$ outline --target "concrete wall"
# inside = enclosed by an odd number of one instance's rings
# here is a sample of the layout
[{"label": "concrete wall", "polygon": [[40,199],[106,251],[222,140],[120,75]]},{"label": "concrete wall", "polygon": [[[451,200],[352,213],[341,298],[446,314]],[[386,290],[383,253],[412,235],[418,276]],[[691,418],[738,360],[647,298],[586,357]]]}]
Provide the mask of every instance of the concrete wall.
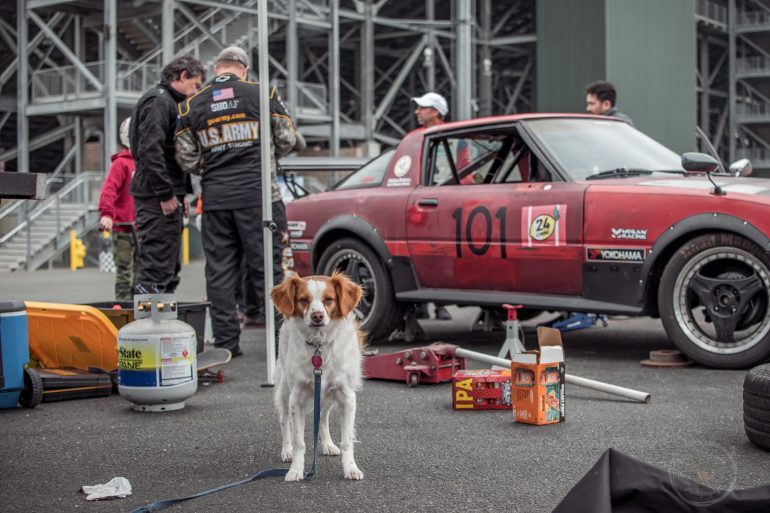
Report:
[{"label": "concrete wall", "polygon": [[595,80],[608,80],[618,88],[618,109],[631,116],[639,129],[678,152],[695,150],[694,128],[696,121],[696,29],[693,0],[537,0],[537,107],[539,111],[583,112],[585,108],[585,85]]}]

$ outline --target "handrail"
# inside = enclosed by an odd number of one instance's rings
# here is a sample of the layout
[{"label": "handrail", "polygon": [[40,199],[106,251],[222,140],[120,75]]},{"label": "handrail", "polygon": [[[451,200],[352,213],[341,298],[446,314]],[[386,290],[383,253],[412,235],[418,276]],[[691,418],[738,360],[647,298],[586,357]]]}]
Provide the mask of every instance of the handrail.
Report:
[{"label": "handrail", "polygon": [[[53,205],[57,203],[58,199],[71,192],[93,178],[101,177],[101,173],[89,172],[83,172],[51,197],[46,200],[30,215],[0,239],[0,245],[6,242],[29,225],[36,219],[49,210]],[[19,205],[32,200],[22,200]]]}]

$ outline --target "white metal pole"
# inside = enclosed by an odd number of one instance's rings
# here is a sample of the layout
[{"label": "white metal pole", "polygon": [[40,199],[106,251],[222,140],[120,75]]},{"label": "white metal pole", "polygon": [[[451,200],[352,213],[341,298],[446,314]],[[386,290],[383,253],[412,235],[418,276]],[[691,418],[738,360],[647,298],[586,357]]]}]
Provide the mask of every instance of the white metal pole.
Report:
[{"label": "white metal pole", "polygon": [[270,293],[273,286],[273,271],[272,234],[272,193],[271,186],[272,182],[271,159],[271,135],[269,101],[270,90],[269,79],[268,54],[267,2],[262,1],[258,3],[258,73],[260,88],[260,128],[262,203],[262,229],[263,233],[265,305],[266,375],[264,386],[274,386],[275,356],[274,309]]},{"label": "white metal pole", "polygon": [[[645,403],[649,402],[651,397],[649,393],[639,391],[572,375],[566,374],[566,382],[572,384],[599,391],[624,397],[636,401]],[[467,350],[462,348],[455,349],[455,356],[467,358],[494,365],[510,368],[511,364],[511,360],[500,358],[486,354]]]}]

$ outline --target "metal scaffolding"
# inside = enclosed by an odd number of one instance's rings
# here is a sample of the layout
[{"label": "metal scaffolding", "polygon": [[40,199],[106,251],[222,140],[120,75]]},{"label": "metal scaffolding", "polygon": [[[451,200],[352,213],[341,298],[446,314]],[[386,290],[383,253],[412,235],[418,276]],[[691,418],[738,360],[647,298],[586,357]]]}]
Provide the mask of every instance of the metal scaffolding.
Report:
[{"label": "metal scaffolding", "polygon": [[[500,3],[489,0],[426,0],[422,3],[379,0],[269,0],[268,9],[271,83],[277,86],[312,151],[334,155],[342,153],[369,156],[378,153],[383,145],[395,145],[415,124],[410,98],[433,89],[449,98],[451,120],[533,109],[532,71],[535,41],[533,0]],[[16,19],[16,26],[0,21],[0,39],[15,56],[0,75],[0,87],[6,89],[15,75],[17,101],[5,96],[0,104],[0,129],[15,116],[17,124],[16,144],[9,146],[7,135],[1,143],[6,149],[0,160],[21,171],[54,171],[31,164],[30,153],[42,149],[51,137],[66,138],[58,171],[75,173],[83,169],[84,144],[88,141],[99,143],[102,171],[117,147],[117,126],[141,94],[158,79],[160,68],[174,56],[188,53],[196,56],[210,69],[219,50],[234,43],[250,52],[257,70],[257,0],[166,0],[123,2],[112,0],[17,0],[15,12],[2,19]],[[54,119],[57,126],[42,134],[35,119]]]},{"label": "metal scaffolding", "polygon": [[[418,3],[389,0],[268,0],[269,71],[272,85],[276,85],[314,154],[370,156],[398,142],[403,135],[416,126],[410,98],[433,89],[445,95],[450,103],[450,120],[534,110],[535,0],[496,2],[489,0],[424,0]],[[0,60],[0,164],[10,170],[73,173],[86,169],[103,171],[117,145],[117,126],[143,92],[158,79],[161,67],[174,56],[187,53],[198,56],[210,70],[217,52],[233,43],[249,50],[257,70],[257,28],[258,0],[135,0],[19,0],[0,6],[0,44],[7,58]],[[727,161],[749,156],[757,169],[770,168],[770,9],[767,0],[696,0],[697,48],[698,122]]]}]

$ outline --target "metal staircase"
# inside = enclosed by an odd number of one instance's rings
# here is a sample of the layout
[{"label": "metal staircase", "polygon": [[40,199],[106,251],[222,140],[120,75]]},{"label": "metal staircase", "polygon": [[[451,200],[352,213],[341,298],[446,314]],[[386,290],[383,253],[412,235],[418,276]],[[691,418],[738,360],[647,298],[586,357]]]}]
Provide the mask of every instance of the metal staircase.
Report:
[{"label": "metal staircase", "polygon": [[12,229],[0,233],[0,273],[21,270],[33,271],[58,257],[70,247],[70,230],[75,230],[79,238],[98,226],[98,193],[103,180],[102,173],[82,173],[77,175],[52,178],[47,182],[47,199],[42,202],[27,200],[20,200],[9,204],[0,211],[0,226],[13,225]]}]

